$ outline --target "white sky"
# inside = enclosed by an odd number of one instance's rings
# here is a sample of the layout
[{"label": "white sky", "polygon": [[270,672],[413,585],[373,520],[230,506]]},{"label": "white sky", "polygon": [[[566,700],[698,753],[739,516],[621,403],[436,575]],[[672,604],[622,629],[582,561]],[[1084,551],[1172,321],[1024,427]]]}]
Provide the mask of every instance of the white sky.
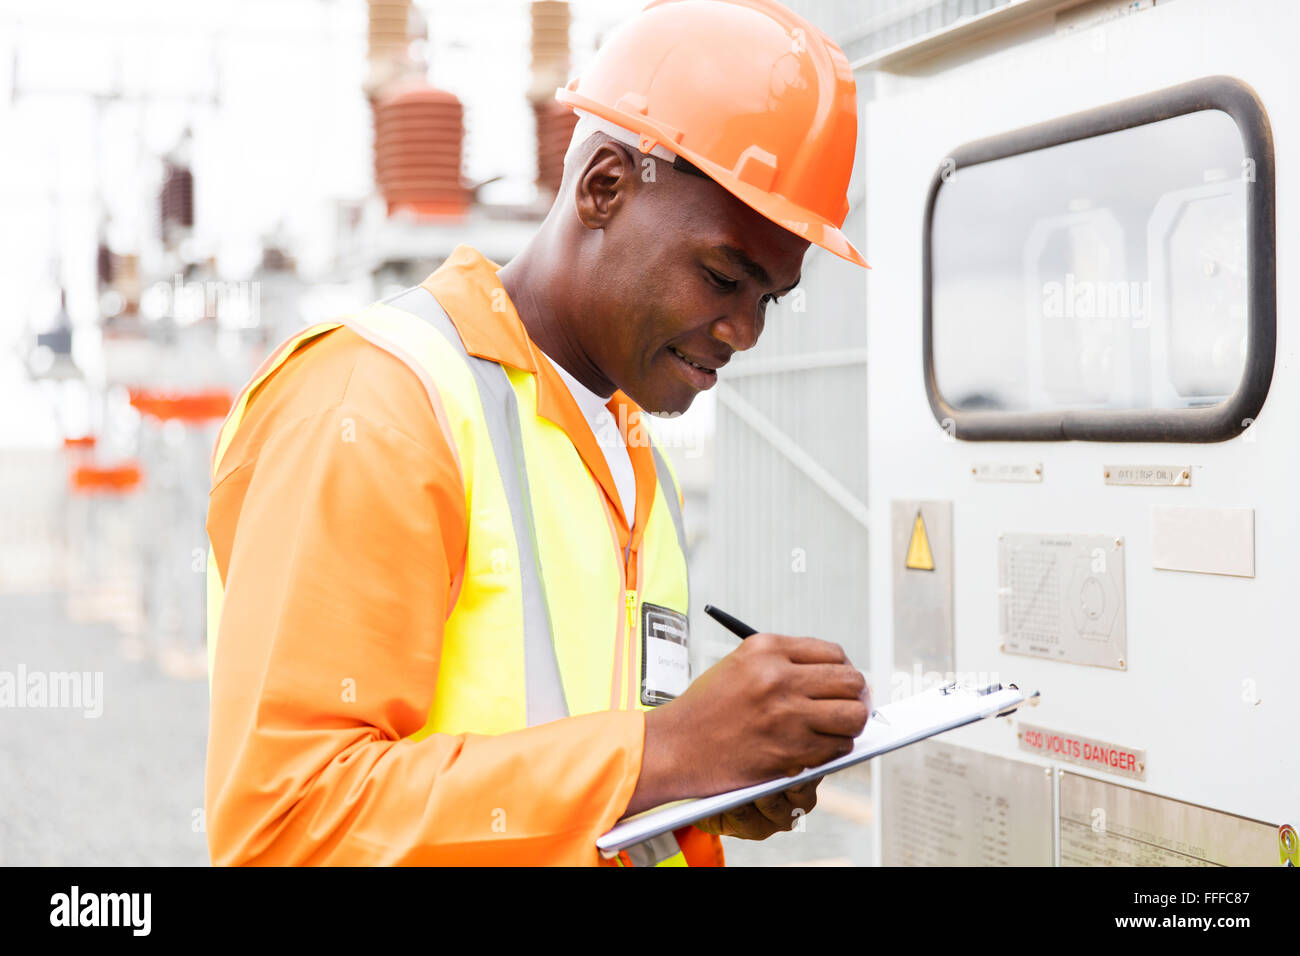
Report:
[{"label": "white sky", "polygon": [[[60,272],[73,297],[74,318],[93,311],[88,289],[96,226],[102,209],[112,217],[111,243],[123,251],[137,251],[154,226],[160,155],[175,144],[186,127],[193,129],[196,211],[203,252],[218,255],[224,271],[238,279],[257,263],[259,237],[283,223],[308,266],[325,254],[318,239],[332,228],[332,200],[367,196],[372,190],[369,114],[360,89],[366,70],[366,5],[360,0],[114,0],[0,0],[0,199],[5,211],[0,274],[9,303],[21,303]],[[428,0],[421,5],[430,24],[432,83],[457,93],[466,104],[469,135],[464,173],[473,180],[505,175],[496,198],[525,198],[530,193],[534,159],[529,112],[523,93],[529,81],[527,0]],[[601,29],[641,6],[636,0],[590,0],[574,4],[573,46],[580,65]],[[121,100],[107,98],[116,89],[128,94]]]},{"label": "white sky", "polygon": [[[372,193],[370,116],[361,88],[367,69],[367,6],[355,0],[0,0],[0,303],[0,403],[11,403],[25,387],[17,361],[19,343],[54,317],[59,287],[67,288],[74,325],[92,325],[98,319],[94,267],[98,223],[108,215],[110,244],[120,252],[148,254],[154,246],[162,155],[190,128],[195,182],[196,254],[216,256],[224,279],[244,279],[260,260],[260,238],[281,228],[306,275],[326,281],[332,248],[337,199],[362,199]],[[426,0],[418,3],[430,25],[430,81],[459,95],[466,105],[468,134],[464,173],[472,180],[506,176],[486,198],[507,202],[531,196],[535,157],[530,112],[524,93],[530,81],[528,0]],[[599,33],[643,6],[643,0],[574,0],[572,38],[575,73],[589,56]]]}]

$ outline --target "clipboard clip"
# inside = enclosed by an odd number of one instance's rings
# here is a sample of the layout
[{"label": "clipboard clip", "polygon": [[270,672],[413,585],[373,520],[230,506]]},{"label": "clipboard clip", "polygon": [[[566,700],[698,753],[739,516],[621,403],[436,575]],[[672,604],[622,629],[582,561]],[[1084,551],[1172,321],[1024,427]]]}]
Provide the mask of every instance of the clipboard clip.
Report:
[{"label": "clipboard clip", "polygon": [[[1003,684],[996,682],[979,686],[969,685],[953,680],[941,685],[937,689],[940,694],[949,695],[961,692],[973,693],[977,695],[982,696],[1003,690]],[[1014,689],[1016,685],[1008,685]]]},{"label": "clipboard clip", "polygon": [[[999,712],[996,716],[1001,717],[1007,716],[1017,710],[1022,706],[1037,706],[1040,701],[1040,695],[1039,691],[1034,691],[1021,702],[1013,705]],[[1008,684],[1006,688],[1014,690],[1019,690],[1018,686],[1014,684]]]},{"label": "clipboard clip", "polygon": [[[954,680],[943,684],[936,688],[939,693],[946,696],[961,693],[966,693],[984,696],[1004,690],[1004,685],[999,682],[995,682],[984,685],[968,685]],[[1004,717],[1014,712],[1021,706],[1037,706],[1040,698],[1037,690],[1018,703],[1013,704],[997,713],[996,717]],[[1012,690],[1020,690],[1016,684],[1008,684],[1005,689]]]}]

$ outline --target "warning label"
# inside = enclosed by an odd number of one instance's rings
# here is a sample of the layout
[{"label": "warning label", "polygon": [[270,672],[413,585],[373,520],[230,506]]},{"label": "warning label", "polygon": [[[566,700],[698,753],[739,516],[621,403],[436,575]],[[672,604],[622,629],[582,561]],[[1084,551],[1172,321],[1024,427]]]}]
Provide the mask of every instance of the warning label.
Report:
[{"label": "warning label", "polygon": [[934,571],[933,558],[924,522],[920,510],[916,512],[905,564],[908,569]]},{"label": "warning label", "polygon": [[1019,722],[1017,730],[1020,748],[1054,760],[1065,762],[1138,780],[1145,780],[1146,764],[1145,750],[1106,743],[1089,737],[1065,733]]}]

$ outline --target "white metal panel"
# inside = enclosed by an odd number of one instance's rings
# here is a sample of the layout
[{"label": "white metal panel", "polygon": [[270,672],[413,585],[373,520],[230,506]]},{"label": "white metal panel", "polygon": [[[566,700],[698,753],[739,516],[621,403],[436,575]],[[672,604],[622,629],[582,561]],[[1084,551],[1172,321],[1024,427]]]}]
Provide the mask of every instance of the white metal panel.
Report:
[{"label": "white metal panel", "polygon": [[[874,267],[868,286],[868,488],[871,513],[887,513],[891,498],[934,498],[954,501],[956,670],[992,672],[1043,692],[1035,722],[1103,740],[1121,740],[1146,749],[1151,763],[1140,789],[1275,823],[1300,819],[1300,754],[1290,740],[1300,721],[1300,698],[1290,690],[1300,666],[1293,594],[1300,567],[1300,501],[1293,491],[1300,453],[1293,426],[1300,404],[1296,325],[1288,320],[1299,305],[1294,263],[1300,200],[1287,186],[1300,175],[1300,65],[1276,46],[1260,54],[1266,39],[1300,32],[1300,8],[1283,0],[1218,3],[1211,0],[1182,0],[1096,26],[1058,34],[1045,21],[930,62],[917,75],[859,74],[859,86],[876,92],[865,108],[867,193],[870,204],[865,255]],[[1237,439],[1209,445],[964,442],[949,437],[930,413],[922,373],[921,305],[923,216],[929,181],[949,151],[962,143],[1213,74],[1234,75],[1255,88],[1271,120],[1277,161],[1278,348],[1271,392],[1254,426]],[[1127,553],[1128,670],[1115,671],[1003,655],[998,648],[997,534],[1007,532],[1107,533],[1125,538]],[[1256,509],[1256,578],[1160,572],[1152,567],[1149,508],[1162,505]],[[1164,461],[1192,462],[1190,488],[1106,486],[1102,465]],[[892,611],[886,600],[870,605],[871,647],[877,682],[901,693],[911,690],[906,674],[890,681]],[[1008,719],[956,731],[945,740],[1008,756],[1017,753],[1014,723]],[[974,462],[1033,462],[1043,467],[1042,484],[974,482],[970,471]],[[887,596],[892,572],[889,536],[875,535],[870,539],[872,594]]]}]

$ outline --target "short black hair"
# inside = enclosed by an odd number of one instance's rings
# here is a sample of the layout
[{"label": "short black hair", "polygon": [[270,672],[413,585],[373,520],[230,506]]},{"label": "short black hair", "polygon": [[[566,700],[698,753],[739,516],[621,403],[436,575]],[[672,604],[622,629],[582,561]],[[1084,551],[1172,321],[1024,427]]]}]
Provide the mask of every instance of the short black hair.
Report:
[{"label": "short black hair", "polygon": [[675,156],[673,164],[674,169],[688,174],[698,176],[704,178],[712,178],[697,167],[680,156]]}]

